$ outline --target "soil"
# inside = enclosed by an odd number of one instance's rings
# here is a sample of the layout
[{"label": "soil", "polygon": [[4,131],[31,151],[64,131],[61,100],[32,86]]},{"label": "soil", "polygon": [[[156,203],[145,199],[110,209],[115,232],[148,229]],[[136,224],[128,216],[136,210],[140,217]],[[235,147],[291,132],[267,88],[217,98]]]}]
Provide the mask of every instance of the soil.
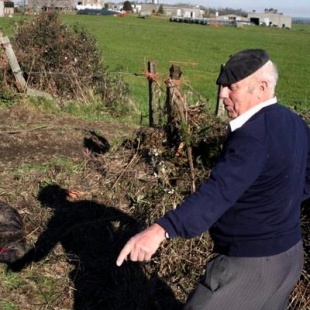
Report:
[{"label": "soil", "polygon": [[35,109],[25,106],[13,106],[10,108],[0,108],[0,171],[10,166],[17,166],[21,163],[35,163],[46,162],[51,158],[57,156],[71,157],[76,159],[83,158],[87,141],[94,138],[99,132],[101,139],[105,139],[107,144],[110,140],[123,139],[135,131],[137,127],[118,122],[111,122],[87,121],[76,118],[64,116],[60,117],[56,115],[50,114],[42,113]]}]

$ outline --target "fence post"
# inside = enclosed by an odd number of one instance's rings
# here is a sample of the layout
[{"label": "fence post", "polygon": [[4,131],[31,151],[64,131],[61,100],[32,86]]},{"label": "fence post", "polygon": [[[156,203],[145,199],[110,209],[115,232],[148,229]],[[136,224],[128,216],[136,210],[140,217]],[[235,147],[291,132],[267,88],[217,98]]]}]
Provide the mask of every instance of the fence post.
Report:
[{"label": "fence post", "polygon": [[[170,83],[167,83],[167,87],[166,106],[168,118],[167,119],[167,124],[170,129],[171,125],[173,119],[172,112],[173,98],[174,88],[177,87],[176,85],[180,79],[182,75],[182,72],[179,66],[175,65],[172,65],[169,69],[170,74],[169,75]],[[173,133],[169,132],[169,135]]]},{"label": "fence post", "polygon": [[216,116],[221,117],[224,115],[225,111],[225,110],[224,106],[223,101],[219,96],[222,86],[219,85],[218,88],[217,100],[216,109]]},{"label": "fence post", "polygon": [[155,76],[156,72],[156,67],[154,62],[153,61],[149,61],[148,64],[148,68],[149,94],[149,126],[152,127],[154,126],[154,115],[153,98],[153,87],[154,81],[152,77]]},{"label": "fence post", "polygon": [[10,66],[15,78],[18,91],[26,93],[27,95],[39,97],[44,97],[49,99],[53,99],[51,95],[45,92],[37,90],[30,88],[27,87],[27,83],[24,78],[22,72],[15,54],[9,39],[8,37],[3,37],[2,33],[0,31],[0,44],[5,50]]},{"label": "fence post", "polygon": [[[218,87],[217,99],[216,108],[216,116],[221,117],[224,115],[225,110],[223,102],[223,100],[219,97],[222,86],[220,84]],[[222,71],[223,65],[221,65],[220,72]]]},{"label": "fence post", "polygon": [[[182,72],[179,66],[173,65],[169,68],[170,73],[169,77],[166,81],[167,89],[167,99],[166,106],[168,115],[167,120],[167,125],[168,139],[170,140],[175,139],[178,144],[178,149],[177,154],[180,149],[186,148],[186,153],[190,169],[191,181],[191,189],[194,193],[196,189],[195,184],[195,174],[193,162],[192,149],[190,138],[191,134],[191,130],[187,115],[188,111],[188,107],[185,99],[182,95],[180,91],[180,79],[182,75]],[[175,135],[181,135],[178,137],[172,137]]]},{"label": "fence post", "polygon": [[27,87],[27,85],[22,73],[21,69],[19,65],[13,49],[9,39],[8,37],[4,37],[0,36],[0,42],[1,44],[4,48],[11,68],[13,73],[16,80],[16,85],[19,91],[25,91]]}]

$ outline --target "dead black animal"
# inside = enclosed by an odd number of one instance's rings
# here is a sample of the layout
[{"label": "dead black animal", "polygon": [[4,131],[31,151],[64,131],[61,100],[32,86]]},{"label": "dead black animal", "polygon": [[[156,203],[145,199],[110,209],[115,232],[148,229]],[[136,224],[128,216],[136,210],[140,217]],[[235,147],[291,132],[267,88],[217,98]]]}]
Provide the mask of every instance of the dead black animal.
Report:
[{"label": "dead black animal", "polygon": [[26,242],[23,221],[20,215],[16,209],[9,205],[3,202],[0,202],[0,263],[4,263],[8,264],[12,263],[21,257],[26,253],[29,248]]}]

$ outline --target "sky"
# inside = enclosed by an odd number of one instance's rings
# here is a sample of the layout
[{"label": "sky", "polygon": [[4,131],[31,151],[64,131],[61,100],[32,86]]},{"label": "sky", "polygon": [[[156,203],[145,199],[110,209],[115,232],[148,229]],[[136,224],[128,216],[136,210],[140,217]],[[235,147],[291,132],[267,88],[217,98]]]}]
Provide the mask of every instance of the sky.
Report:
[{"label": "sky", "polygon": [[198,5],[202,5],[206,7],[217,8],[223,8],[227,7],[237,9],[241,9],[247,12],[251,12],[254,10],[258,13],[263,13],[266,8],[270,8],[277,9],[279,13],[283,13],[283,15],[288,15],[294,17],[310,17],[310,0],[189,0],[185,1],[175,0],[160,0],[159,2],[167,4],[184,3],[188,3]]}]

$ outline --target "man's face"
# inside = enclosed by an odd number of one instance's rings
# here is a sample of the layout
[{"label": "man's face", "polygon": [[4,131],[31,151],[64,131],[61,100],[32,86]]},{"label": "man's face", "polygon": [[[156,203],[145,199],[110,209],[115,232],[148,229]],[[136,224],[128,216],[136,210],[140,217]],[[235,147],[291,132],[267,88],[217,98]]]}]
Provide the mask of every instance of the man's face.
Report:
[{"label": "man's face", "polygon": [[235,118],[239,116],[251,108],[260,102],[257,100],[256,91],[258,84],[252,76],[248,77],[231,85],[222,86],[220,93],[220,97],[223,101],[227,113],[230,118]]}]

